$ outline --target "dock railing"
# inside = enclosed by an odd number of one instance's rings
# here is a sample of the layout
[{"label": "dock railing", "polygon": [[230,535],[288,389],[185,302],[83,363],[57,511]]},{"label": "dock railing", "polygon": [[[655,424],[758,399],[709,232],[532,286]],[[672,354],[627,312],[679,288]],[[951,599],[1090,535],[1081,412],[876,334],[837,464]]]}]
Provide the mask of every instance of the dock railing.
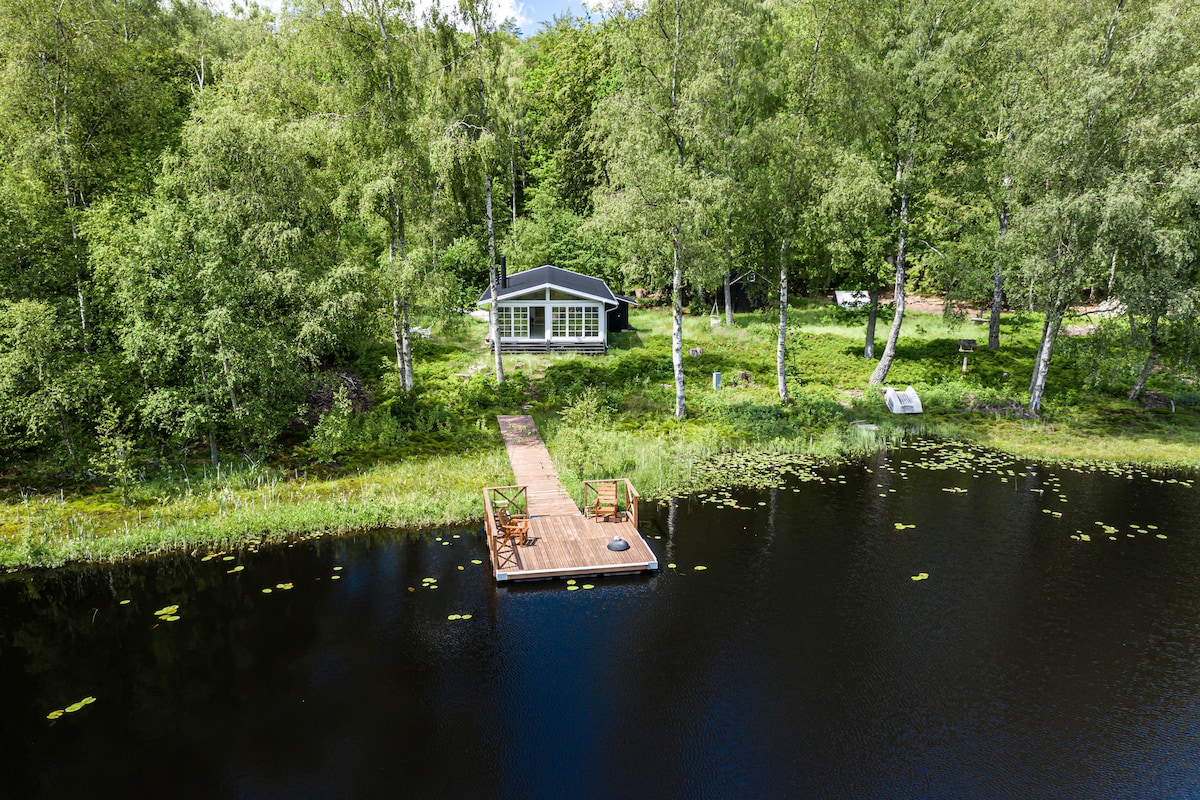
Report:
[{"label": "dock railing", "polygon": [[634,527],[638,528],[638,500],[640,496],[628,478],[616,478],[614,479],[596,479],[583,481],[583,508],[585,515],[589,515],[589,509],[593,508],[599,496],[599,486],[607,484],[617,484],[618,510],[624,512],[626,519],[630,521]]},{"label": "dock railing", "polygon": [[498,565],[510,561],[510,558],[502,558],[499,552],[499,540],[497,524],[497,511],[503,508],[513,515],[519,514],[528,516],[528,499],[525,486],[504,486],[500,487],[485,487],[483,491],[485,508],[485,529],[494,564]]}]

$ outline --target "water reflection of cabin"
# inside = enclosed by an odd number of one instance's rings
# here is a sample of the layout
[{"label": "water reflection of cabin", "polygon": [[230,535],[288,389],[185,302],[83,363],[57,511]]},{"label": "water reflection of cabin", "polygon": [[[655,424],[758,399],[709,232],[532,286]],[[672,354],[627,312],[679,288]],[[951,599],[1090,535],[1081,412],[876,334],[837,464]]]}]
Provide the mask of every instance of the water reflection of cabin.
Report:
[{"label": "water reflection of cabin", "polygon": [[[560,350],[595,353],[606,353],[608,332],[624,330],[628,327],[628,306],[636,304],[633,300],[614,294],[603,280],[549,265],[501,276],[497,304],[499,335],[502,352],[541,352]],[[479,306],[489,306],[493,298],[489,286],[478,302]]]}]

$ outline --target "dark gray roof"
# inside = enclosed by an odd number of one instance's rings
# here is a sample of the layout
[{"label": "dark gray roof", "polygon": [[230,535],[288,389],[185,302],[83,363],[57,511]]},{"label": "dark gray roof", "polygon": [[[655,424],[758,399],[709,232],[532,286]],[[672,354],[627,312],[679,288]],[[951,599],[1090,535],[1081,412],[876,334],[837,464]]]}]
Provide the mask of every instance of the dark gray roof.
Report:
[{"label": "dark gray roof", "polygon": [[[572,294],[601,301],[608,305],[617,306],[617,299],[603,280],[549,265],[544,265],[539,267],[510,275],[507,280],[507,287],[498,288],[499,300],[525,294],[547,286],[565,291]],[[483,293],[477,304],[490,303],[492,299],[490,286]]]}]

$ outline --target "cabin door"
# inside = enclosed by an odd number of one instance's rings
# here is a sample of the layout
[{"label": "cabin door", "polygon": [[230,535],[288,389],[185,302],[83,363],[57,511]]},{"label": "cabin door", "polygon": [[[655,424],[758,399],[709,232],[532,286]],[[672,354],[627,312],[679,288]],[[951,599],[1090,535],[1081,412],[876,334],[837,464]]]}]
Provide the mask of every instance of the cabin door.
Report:
[{"label": "cabin door", "polygon": [[529,337],[534,340],[544,340],[546,337],[546,308],[539,306],[534,306],[529,309],[530,314],[529,321]]}]

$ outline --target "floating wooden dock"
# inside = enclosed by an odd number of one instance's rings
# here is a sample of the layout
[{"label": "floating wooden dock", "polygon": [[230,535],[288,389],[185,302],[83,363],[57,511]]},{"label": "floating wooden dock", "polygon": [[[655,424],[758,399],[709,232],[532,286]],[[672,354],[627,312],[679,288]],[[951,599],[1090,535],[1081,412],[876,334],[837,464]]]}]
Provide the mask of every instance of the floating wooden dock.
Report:
[{"label": "floating wooden dock", "polygon": [[[498,418],[517,486],[484,488],[485,524],[496,581],[530,580],[580,576],[636,573],[658,569],[658,559],[638,531],[637,492],[626,478],[585,482],[585,507],[596,497],[601,484],[617,484],[619,513],[598,519],[583,513],[561,484],[532,418],[528,416],[500,416]],[[502,543],[496,515],[502,508],[510,514],[526,514],[529,518],[529,532],[524,546],[514,542]],[[628,550],[612,551],[606,545],[618,536],[630,545]]]}]

